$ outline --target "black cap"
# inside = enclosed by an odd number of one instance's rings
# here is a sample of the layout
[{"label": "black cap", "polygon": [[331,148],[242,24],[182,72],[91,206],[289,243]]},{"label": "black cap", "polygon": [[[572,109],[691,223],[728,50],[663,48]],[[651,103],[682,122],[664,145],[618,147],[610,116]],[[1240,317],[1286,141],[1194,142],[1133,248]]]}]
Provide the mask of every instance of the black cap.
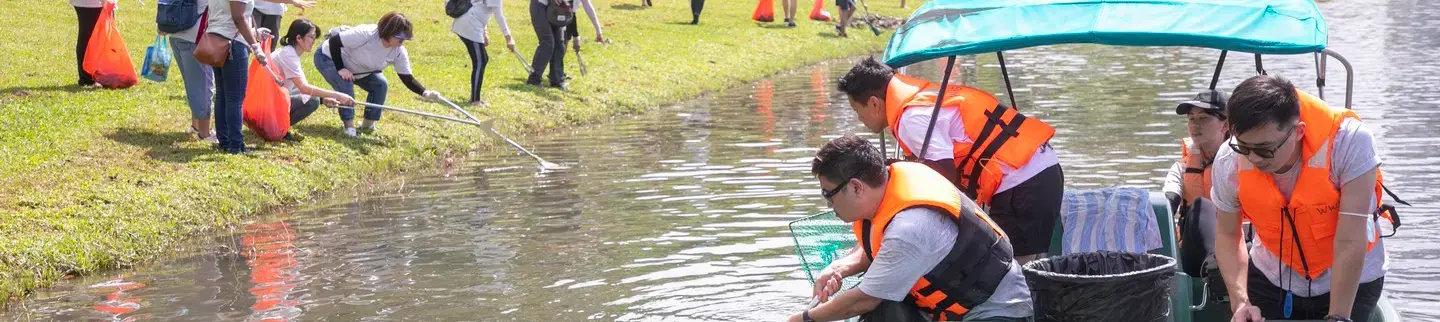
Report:
[{"label": "black cap", "polygon": [[1188,115],[1193,107],[1202,109],[1206,112],[1222,117],[1226,115],[1225,109],[1226,103],[1229,98],[1229,94],[1222,91],[1214,90],[1207,90],[1197,93],[1192,99],[1180,103],[1176,108],[1177,115]]}]

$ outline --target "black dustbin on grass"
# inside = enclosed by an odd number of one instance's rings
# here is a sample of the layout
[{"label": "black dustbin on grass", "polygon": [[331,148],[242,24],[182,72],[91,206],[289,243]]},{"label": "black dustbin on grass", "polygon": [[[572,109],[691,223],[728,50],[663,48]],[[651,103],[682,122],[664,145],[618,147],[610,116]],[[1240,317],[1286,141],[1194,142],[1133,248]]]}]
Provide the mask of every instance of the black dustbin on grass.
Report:
[{"label": "black dustbin on grass", "polygon": [[1046,258],[1027,263],[1023,269],[1033,299],[1036,321],[1063,321],[1068,322],[1115,321],[1157,322],[1168,321],[1171,307],[1170,299],[1174,284],[1176,260],[1163,255],[1114,252],[1089,252]]}]

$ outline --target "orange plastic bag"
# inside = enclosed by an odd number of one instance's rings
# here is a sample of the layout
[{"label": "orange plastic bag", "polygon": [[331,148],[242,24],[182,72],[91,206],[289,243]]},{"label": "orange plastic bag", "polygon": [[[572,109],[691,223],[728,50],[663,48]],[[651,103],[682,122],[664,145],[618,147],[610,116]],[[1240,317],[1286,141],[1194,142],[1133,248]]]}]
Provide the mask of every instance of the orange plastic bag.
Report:
[{"label": "orange plastic bag", "polygon": [[831,14],[823,10],[824,4],[824,0],[815,0],[811,11],[809,15],[809,19],[817,21],[831,21]]},{"label": "orange plastic bag", "polygon": [[760,0],[752,16],[753,20],[761,22],[774,22],[773,0]]},{"label": "orange plastic bag", "polygon": [[138,83],[138,77],[114,18],[115,5],[114,1],[105,1],[95,27],[87,46],[83,69],[92,76],[95,81],[104,88],[121,89],[130,87]]},{"label": "orange plastic bag", "polygon": [[[258,58],[251,63],[249,69],[246,96],[242,104],[242,117],[247,127],[264,139],[273,142],[282,140],[290,128],[290,100],[288,92],[285,88],[277,84],[279,72],[274,69],[273,61],[267,60],[268,64],[261,65]],[[262,55],[269,52],[269,42],[262,42]]]}]

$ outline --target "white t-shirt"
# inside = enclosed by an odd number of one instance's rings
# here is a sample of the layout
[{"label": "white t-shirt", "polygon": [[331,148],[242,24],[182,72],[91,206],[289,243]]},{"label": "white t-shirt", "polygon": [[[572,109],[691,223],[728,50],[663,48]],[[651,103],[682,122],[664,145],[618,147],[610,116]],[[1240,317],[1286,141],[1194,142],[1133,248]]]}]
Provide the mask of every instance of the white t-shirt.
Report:
[{"label": "white t-shirt", "polygon": [[[192,27],[184,31],[169,35],[173,39],[179,39],[193,43],[198,41],[198,34],[201,23],[198,20]],[[208,6],[210,1],[197,1],[196,6],[197,13],[204,13]],[[206,19],[204,16],[199,19]]]},{"label": "white t-shirt", "polygon": [[[396,74],[412,74],[408,53],[404,45],[385,49],[379,36],[376,24],[368,24],[356,26],[348,30],[338,32],[343,46],[341,53],[345,68],[359,77],[383,71],[386,67],[394,65]],[[329,43],[328,38],[323,41],[317,50],[318,54],[330,56]]]},{"label": "white t-shirt", "polygon": [[[280,72],[279,76],[283,79],[282,83],[290,93],[300,93],[298,86],[293,80],[295,79],[306,80],[302,69],[300,56],[293,46],[283,46],[279,49],[274,51],[271,55],[271,59]],[[310,101],[310,95],[299,94],[303,101]]]},{"label": "white t-shirt", "polygon": [[104,0],[70,0],[70,4],[74,7],[91,8],[99,8],[103,7]]},{"label": "white t-shirt", "polygon": [[[898,213],[887,226],[882,242],[883,246],[872,262],[858,287],[861,292],[871,296],[890,301],[902,301],[917,281],[936,266],[953,248],[958,229],[952,220],[945,214],[930,208],[911,208]],[[1009,272],[1002,280],[996,290],[987,301],[973,308],[966,316],[966,320],[993,317],[1028,317],[1034,314],[1030,294],[1019,264],[1012,260]]]},{"label": "white t-shirt", "polygon": [[508,25],[504,16],[501,0],[471,0],[472,5],[471,9],[452,23],[451,31],[460,36],[473,42],[483,42],[483,36],[487,31],[487,25],[490,18],[493,15],[501,29],[501,34],[507,37],[511,35]]},{"label": "white t-shirt", "polygon": [[[282,15],[287,9],[286,5],[282,3],[272,2],[265,0],[254,0],[254,9],[266,15]],[[279,33],[278,30],[272,32]]]},{"label": "white t-shirt", "polygon": [[[1354,179],[1379,166],[1382,162],[1375,150],[1372,134],[1356,119],[1345,119],[1342,123],[1331,146],[1331,169],[1330,180],[1336,190],[1340,189],[1344,183]],[[1265,248],[1262,243],[1255,242],[1249,253],[1251,261],[1267,278],[1272,284],[1281,285],[1298,296],[1308,297],[1328,293],[1330,288],[1330,271],[1325,271],[1308,284],[1303,276],[1287,265],[1283,265],[1275,255]],[[1237,158],[1244,158],[1231,149],[1225,148],[1218,151],[1212,172],[1212,198],[1218,211],[1232,213],[1239,212]],[[1383,241],[1377,241],[1375,245],[1366,255],[1360,278],[1361,283],[1373,281],[1385,275],[1388,260],[1384,250]],[[1288,200],[1297,182],[1301,166],[1297,165],[1286,173],[1273,175],[1276,186]],[[1372,205],[1368,213],[1374,213],[1375,195],[1371,194],[1368,204]],[[1226,144],[1235,142],[1233,137]],[[1284,266],[1283,275],[1279,266]],[[1367,220],[1372,226],[1376,222]],[[1284,284],[1280,283],[1283,276]]]},{"label": "white t-shirt", "polygon": [[253,21],[254,0],[209,0],[209,12],[208,23],[206,32],[215,34],[233,40],[241,40],[245,39],[241,35],[231,16],[231,2],[239,2],[245,4],[243,16],[247,21]]},{"label": "white t-shirt", "polygon": [[[956,108],[942,108],[936,122],[929,148],[924,159],[933,161],[954,158],[954,142],[974,142],[973,138],[968,137],[965,133],[965,126]],[[1057,153],[1047,145],[1038,148],[1027,164],[1017,169],[1003,163],[999,163],[1004,177],[994,193],[1004,192],[1028,180],[1044,170],[1059,163]],[[915,154],[920,154],[920,144],[925,138],[933,108],[907,108],[902,114],[898,126],[899,139]]]}]

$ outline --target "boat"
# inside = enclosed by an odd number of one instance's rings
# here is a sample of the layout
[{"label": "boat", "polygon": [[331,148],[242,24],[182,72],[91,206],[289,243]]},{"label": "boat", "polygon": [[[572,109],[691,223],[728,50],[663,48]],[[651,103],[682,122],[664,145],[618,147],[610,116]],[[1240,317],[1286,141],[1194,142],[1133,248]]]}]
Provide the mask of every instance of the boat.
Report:
[{"label": "boat", "polygon": [[[1324,100],[1325,71],[1330,60],[1338,61],[1345,70],[1344,107],[1353,108],[1353,67],[1343,56],[1327,47],[1327,26],[1315,3],[1310,0],[934,0],[923,4],[899,27],[887,44],[883,59],[886,64],[898,68],[929,61],[946,60],[940,94],[949,82],[957,57],[995,54],[1011,106],[1017,106],[1003,54],[1007,51],[1063,44],[1093,44],[1109,46],[1195,47],[1221,50],[1209,87],[1215,90],[1226,56],[1232,53],[1253,55],[1257,74],[1264,74],[1263,61],[1265,55],[1312,55],[1316,63],[1318,96]],[[1174,216],[1168,201],[1161,192],[1148,192],[1162,246],[1148,252],[1176,259],[1176,288],[1172,295],[1169,322],[1230,321],[1230,310],[1224,292],[1209,293],[1212,288],[1204,278],[1188,275],[1180,269]],[[803,269],[809,275],[824,267],[837,249],[841,254],[855,243],[848,227],[828,212],[798,220],[790,225]],[[1387,293],[1383,292],[1378,305],[1369,320],[1384,322],[1402,321]],[[1062,224],[1057,226],[1050,253],[1059,255],[1064,229]],[[853,277],[844,283],[851,287],[863,277]]]}]

